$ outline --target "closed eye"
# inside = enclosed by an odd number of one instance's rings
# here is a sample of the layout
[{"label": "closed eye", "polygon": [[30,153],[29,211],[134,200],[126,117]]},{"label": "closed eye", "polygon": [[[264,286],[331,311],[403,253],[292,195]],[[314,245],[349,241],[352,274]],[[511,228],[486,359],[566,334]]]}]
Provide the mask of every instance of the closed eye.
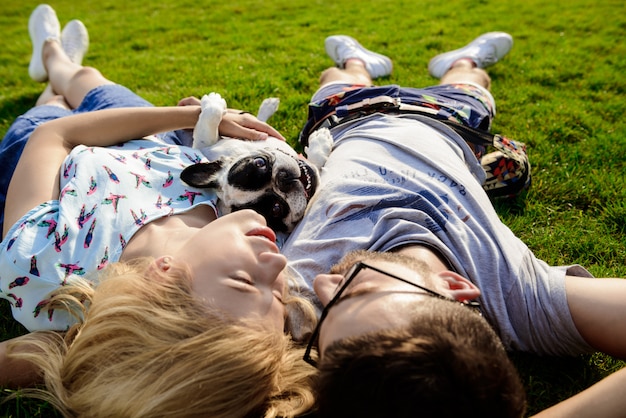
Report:
[{"label": "closed eye", "polygon": [[231,276],[231,279],[237,282],[242,283],[246,285],[254,287],[254,281],[251,279],[246,277],[240,276]]}]

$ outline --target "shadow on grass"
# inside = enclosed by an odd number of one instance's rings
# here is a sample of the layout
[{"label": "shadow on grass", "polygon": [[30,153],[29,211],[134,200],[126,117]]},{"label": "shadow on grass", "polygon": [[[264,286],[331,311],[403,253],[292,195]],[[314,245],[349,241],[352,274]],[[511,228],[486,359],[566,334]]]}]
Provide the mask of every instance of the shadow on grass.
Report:
[{"label": "shadow on grass", "polygon": [[526,390],[528,406],[527,415],[533,415],[547,408],[560,401],[570,397],[589,387],[622,366],[621,362],[601,353],[571,357],[542,357],[534,355],[521,353],[511,353],[510,357],[517,368]]},{"label": "shadow on grass", "polygon": [[524,214],[526,207],[526,197],[529,191],[523,191],[520,195],[510,198],[501,198],[491,199],[494,207],[497,213],[503,216],[508,215],[516,216]]},{"label": "shadow on grass", "polygon": [[[19,390],[16,394],[19,396],[2,403],[5,398],[10,395],[17,392],[5,389],[0,392],[0,417],[56,418],[61,416],[55,409],[46,403],[37,400],[24,398],[19,395]],[[24,334],[27,332],[22,326],[13,319],[9,304],[4,301],[0,301],[0,335],[2,341]]]},{"label": "shadow on grass", "polygon": [[6,95],[4,100],[0,100],[0,122],[3,124],[0,127],[0,132],[3,137],[10,125],[17,117],[23,114],[34,106],[38,97],[40,97],[36,94],[28,94],[30,95],[14,96]]}]

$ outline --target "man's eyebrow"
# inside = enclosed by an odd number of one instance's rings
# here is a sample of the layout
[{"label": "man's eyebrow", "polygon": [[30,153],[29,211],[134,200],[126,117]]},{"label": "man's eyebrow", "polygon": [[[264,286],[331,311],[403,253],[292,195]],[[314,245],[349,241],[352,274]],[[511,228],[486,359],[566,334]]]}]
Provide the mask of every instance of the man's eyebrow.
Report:
[{"label": "man's eyebrow", "polygon": [[358,290],[352,292],[348,292],[341,295],[341,296],[334,304],[334,306],[338,306],[341,302],[357,297],[367,294],[375,293],[379,290],[379,286],[373,286],[369,287]]},{"label": "man's eyebrow", "polygon": [[422,291],[408,291],[388,290],[380,291],[380,288],[377,286],[373,286],[358,290],[347,294],[343,294],[334,304],[333,307],[335,307],[344,301],[357,297],[369,294],[380,293],[380,295],[391,294],[406,294],[426,296],[430,296],[428,292]]}]

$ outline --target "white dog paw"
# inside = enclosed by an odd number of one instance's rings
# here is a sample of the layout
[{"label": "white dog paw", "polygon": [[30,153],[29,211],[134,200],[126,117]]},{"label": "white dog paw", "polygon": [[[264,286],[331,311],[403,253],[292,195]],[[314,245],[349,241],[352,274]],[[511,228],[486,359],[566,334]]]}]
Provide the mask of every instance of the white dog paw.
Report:
[{"label": "white dog paw", "polygon": [[326,162],[332,150],[333,144],[333,138],[328,128],[322,128],[315,131],[310,135],[308,140],[309,142],[308,146],[304,149],[307,159],[319,169],[321,169]]},{"label": "white dog paw", "polygon": [[227,105],[226,101],[217,93],[213,92],[203,96],[201,100],[201,113],[194,130],[193,139],[193,147],[197,149],[201,149],[215,144],[219,138],[219,132],[218,128],[224,114],[226,113]]},{"label": "white dog paw", "polygon": [[280,102],[279,98],[266,98],[261,104],[256,118],[265,123],[277,110]]},{"label": "white dog paw", "polygon": [[226,112],[227,104],[220,94],[215,92],[212,92],[207,95],[203,95],[201,102],[201,107],[203,111],[210,109],[214,112],[222,114]]}]

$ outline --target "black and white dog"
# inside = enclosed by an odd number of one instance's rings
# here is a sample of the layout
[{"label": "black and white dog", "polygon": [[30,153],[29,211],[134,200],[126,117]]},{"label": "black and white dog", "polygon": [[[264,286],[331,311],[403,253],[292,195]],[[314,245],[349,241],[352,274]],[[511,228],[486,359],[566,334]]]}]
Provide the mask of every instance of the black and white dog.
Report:
[{"label": "black and white dog", "polygon": [[[319,169],[326,160],[332,146],[331,133],[314,136],[307,149],[308,161],[297,154],[295,150],[284,141],[271,137],[263,141],[248,141],[237,139],[220,137],[218,127],[226,109],[226,102],[218,93],[212,93],[201,98],[201,113],[193,134],[193,147],[201,150],[210,162],[193,164],[182,171],[181,180],[193,187],[215,189],[218,197],[218,209],[224,214],[243,209],[253,209],[265,217],[269,226],[276,232],[290,232],[303,217],[307,205],[317,188],[319,181]],[[277,109],[277,99],[264,102],[259,112],[259,119],[266,120]]]}]

